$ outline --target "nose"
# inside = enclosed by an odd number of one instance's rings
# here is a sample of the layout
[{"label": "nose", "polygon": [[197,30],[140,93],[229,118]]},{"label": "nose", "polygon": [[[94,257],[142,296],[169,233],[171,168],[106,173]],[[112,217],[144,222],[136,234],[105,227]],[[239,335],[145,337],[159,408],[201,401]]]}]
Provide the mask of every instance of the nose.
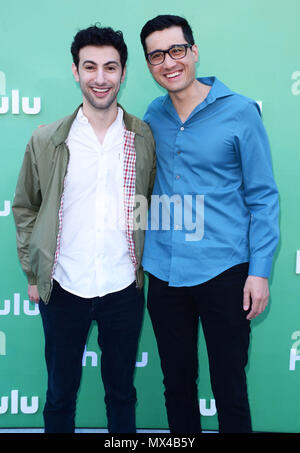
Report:
[{"label": "nose", "polygon": [[166,52],[165,57],[164,63],[163,63],[166,68],[172,68],[172,67],[176,66],[176,61],[170,57],[171,56],[167,53]]},{"label": "nose", "polygon": [[101,85],[105,83],[105,75],[104,71],[100,68],[99,68],[96,73],[95,76],[95,83],[99,85]]}]

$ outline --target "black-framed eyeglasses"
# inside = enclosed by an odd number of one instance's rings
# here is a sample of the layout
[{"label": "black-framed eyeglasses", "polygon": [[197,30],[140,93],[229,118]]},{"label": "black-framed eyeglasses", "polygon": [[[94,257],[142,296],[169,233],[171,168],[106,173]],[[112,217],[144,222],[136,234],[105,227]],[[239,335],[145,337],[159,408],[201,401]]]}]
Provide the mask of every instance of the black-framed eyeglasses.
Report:
[{"label": "black-framed eyeglasses", "polygon": [[176,45],[172,45],[169,49],[165,50],[156,50],[147,54],[147,59],[151,65],[158,65],[164,62],[165,58],[165,55],[168,54],[172,59],[176,60],[181,59],[185,57],[187,52],[187,49],[192,47],[192,44],[174,44]]}]

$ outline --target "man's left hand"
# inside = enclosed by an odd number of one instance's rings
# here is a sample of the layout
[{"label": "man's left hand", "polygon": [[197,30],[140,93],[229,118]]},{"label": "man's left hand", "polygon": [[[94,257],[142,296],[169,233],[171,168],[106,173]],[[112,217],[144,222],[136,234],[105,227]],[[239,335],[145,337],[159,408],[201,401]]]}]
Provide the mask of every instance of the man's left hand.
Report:
[{"label": "man's left hand", "polygon": [[244,288],[244,292],[243,307],[246,312],[251,307],[250,311],[247,316],[247,319],[250,320],[256,317],[262,313],[265,309],[268,303],[269,295],[268,279],[266,278],[255,276],[248,276]]}]

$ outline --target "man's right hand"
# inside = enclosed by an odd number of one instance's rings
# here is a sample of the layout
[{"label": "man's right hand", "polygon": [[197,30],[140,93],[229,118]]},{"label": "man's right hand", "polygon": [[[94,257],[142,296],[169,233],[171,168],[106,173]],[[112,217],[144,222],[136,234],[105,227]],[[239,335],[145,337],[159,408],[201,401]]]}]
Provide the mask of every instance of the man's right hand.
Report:
[{"label": "man's right hand", "polygon": [[28,285],[28,294],[30,301],[32,301],[36,303],[38,303],[40,299],[38,290],[36,285]]}]

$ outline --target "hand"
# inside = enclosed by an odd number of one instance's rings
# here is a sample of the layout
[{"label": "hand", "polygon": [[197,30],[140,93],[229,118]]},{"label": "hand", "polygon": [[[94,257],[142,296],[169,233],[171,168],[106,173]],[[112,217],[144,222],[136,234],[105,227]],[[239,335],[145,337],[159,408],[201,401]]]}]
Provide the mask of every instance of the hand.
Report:
[{"label": "hand", "polygon": [[28,294],[30,301],[32,301],[36,303],[38,303],[40,299],[38,290],[36,285],[28,285]]},{"label": "hand", "polygon": [[248,276],[244,288],[243,308],[246,312],[251,306],[251,309],[247,316],[247,319],[250,320],[256,317],[262,313],[265,309],[268,303],[269,295],[268,279],[266,278],[255,276]]}]

